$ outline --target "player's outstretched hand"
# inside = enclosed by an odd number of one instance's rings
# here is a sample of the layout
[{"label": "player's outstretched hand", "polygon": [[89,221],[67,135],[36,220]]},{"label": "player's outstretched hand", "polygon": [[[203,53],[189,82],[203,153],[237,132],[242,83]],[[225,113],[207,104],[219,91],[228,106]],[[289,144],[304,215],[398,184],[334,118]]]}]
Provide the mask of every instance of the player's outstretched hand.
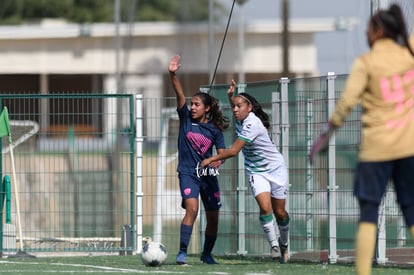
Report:
[{"label": "player's outstretched hand", "polygon": [[211,161],[208,159],[204,159],[201,163],[201,167],[204,167],[210,165]]},{"label": "player's outstretched hand", "polygon": [[331,122],[328,122],[327,125],[326,129],[322,132],[315,142],[314,142],[309,155],[309,161],[312,166],[315,156],[318,152],[326,150],[329,142],[330,137],[332,136],[336,128]]},{"label": "player's outstretched hand", "polygon": [[231,97],[233,96],[236,89],[236,83],[234,79],[232,79],[231,84],[227,92],[228,96]]},{"label": "player's outstretched hand", "polygon": [[181,59],[180,55],[177,54],[173,56],[170,61],[169,66],[169,72],[174,73],[179,69],[181,65],[180,63],[180,59]]},{"label": "player's outstretched hand", "polygon": [[214,161],[209,164],[208,166],[212,167],[213,168],[218,168],[216,169],[220,168],[220,167],[222,163],[222,161],[220,160],[216,161]]}]

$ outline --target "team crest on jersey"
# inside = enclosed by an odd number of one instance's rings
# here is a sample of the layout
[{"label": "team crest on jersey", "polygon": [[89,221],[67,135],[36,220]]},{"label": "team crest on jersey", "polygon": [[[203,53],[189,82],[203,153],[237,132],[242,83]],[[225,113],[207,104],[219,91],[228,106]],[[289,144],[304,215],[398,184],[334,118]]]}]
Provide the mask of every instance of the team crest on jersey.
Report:
[{"label": "team crest on jersey", "polygon": [[190,141],[191,145],[196,152],[200,155],[206,155],[204,154],[208,151],[212,144],[212,141],[207,137],[202,134],[193,132],[188,132],[187,135],[187,139]]}]

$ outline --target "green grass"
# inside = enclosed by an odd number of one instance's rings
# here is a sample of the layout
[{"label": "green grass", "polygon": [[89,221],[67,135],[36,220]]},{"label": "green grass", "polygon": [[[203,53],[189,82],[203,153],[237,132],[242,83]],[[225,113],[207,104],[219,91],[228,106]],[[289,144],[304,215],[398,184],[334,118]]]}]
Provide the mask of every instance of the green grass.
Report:
[{"label": "green grass", "polygon": [[[241,275],[264,275],[269,274],[293,275],[324,274],[347,275],[356,273],[353,265],[292,262],[282,265],[267,258],[234,256],[222,257],[215,257],[221,263],[218,265],[210,265],[202,264],[197,256],[189,256],[188,259],[189,266],[179,266],[175,264],[175,255],[169,255],[166,263],[159,267],[147,267],[142,264],[139,256],[111,256],[57,257],[17,258],[6,258],[0,259],[0,274],[28,274],[32,275],[43,274],[86,274],[90,275],[99,274],[161,274],[165,275],[172,274],[211,274],[224,275],[228,274]],[[389,275],[400,274],[412,274],[413,270],[411,269],[399,267],[374,267],[372,275],[379,274]]]}]

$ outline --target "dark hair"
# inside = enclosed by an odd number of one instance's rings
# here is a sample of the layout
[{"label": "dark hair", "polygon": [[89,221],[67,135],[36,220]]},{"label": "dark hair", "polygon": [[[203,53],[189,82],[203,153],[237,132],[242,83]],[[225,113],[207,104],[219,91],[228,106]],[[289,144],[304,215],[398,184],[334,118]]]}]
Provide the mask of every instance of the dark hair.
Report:
[{"label": "dark hair", "polygon": [[400,43],[406,47],[407,47],[412,56],[414,56],[414,52],[409,43],[408,33],[406,25],[402,11],[399,5],[393,3],[388,10],[380,10],[371,17],[370,22],[375,30],[381,27],[383,28],[385,37],[391,38],[398,43]]},{"label": "dark hair", "polygon": [[226,130],[229,126],[229,118],[223,115],[222,111],[219,106],[219,101],[214,97],[207,93],[201,92],[199,92],[195,94],[194,93],[193,97],[199,97],[203,103],[206,107],[210,107],[210,111],[208,113],[209,118],[215,126],[216,127],[221,131]]},{"label": "dark hair", "polygon": [[270,127],[269,117],[267,113],[264,112],[261,106],[258,102],[254,97],[247,93],[243,92],[236,95],[236,97],[239,97],[246,101],[248,104],[252,105],[252,112],[261,120],[263,124],[266,129],[269,129]]}]

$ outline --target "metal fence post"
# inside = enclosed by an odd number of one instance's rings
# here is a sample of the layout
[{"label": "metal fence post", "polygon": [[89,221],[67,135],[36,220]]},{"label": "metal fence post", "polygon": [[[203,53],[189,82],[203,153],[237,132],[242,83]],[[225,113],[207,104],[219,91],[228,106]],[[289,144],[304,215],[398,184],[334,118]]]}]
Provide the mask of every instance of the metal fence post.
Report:
[{"label": "metal fence post", "polygon": [[290,81],[287,77],[283,77],[279,80],[281,87],[281,133],[282,131],[281,140],[281,152],[284,157],[287,166],[289,167],[289,126],[288,93],[288,85]]},{"label": "metal fence post", "polygon": [[132,251],[129,250],[129,249],[132,245],[131,235],[132,233],[132,229],[131,225],[127,224],[123,226],[122,225],[121,242],[120,247],[121,245],[120,255],[132,255]]},{"label": "metal fence post", "polygon": [[[289,131],[289,110],[288,85],[290,81],[287,77],[282,77],[279,81],[281,88],[281,125],[280,123],[281,131],[281,143],[280,141],[281,149],[281,154],[283,155],[286,165],[289,174]],[[286,209],[289,213],[289,196],[287,196],[286,201]],[[289,247],[288,249],[290,249],[290,245]],[[289,186],[288,189],[289,191]]]},{"label": "metal fence post", "polygon": [[143,101],[142,103],[143,98],[142,94],[136,94],[135,97],[135,110],[136,114],[135,123],[136,159],[136,230],[136,240],[135,249],[137,254],[141,253],[142,249],[143,221],[143,161]]},{"label": "metal fence post", "polygon": [[[336,223],[337,215],[336,206],[337,196],[336,173],[336,147],[335,134],[333,134],[329,142],[328,155],[328,192],[329,224],[329,263],[336,263],[338,258],[337,251],[337,232]],[[335,107],[335,80],[336,76],[334,72],[329,72],[327,77],[328,109],[328,117],[331,115]]]},{"label": "metal fence post", "polygon": [[[307,162],[307,181],[306,204],[306,235],[307,243],[306,247],[308,251],[312,251],[313,249],[314,230],[312,205],[313,203],[313,195],[314,183],[313,170],[311,164]],[[311,99],[307,99],[306,104],[306,132],[307,134],[306,138],[307,142],[307,152],[310,152],[312,145],[313,123],[313,103]]]},{"label": "metal fence post", "polygon": [[404,219],[401,212],[400,210],[397,225],[397,247],[402,247],[405,245],[406,245],[407,238],[406,233],[406,228]]},{"label": "metal fence post", "polygon": [[[243,154],[238,154],[238,165],[237,163],[238,170],[238,176],[237,174],[238,182],[237,190],[238,202],[237,216],[238,222],[238,249],[237,254],[242,255],[247,254],[246,247],[246,222],[245,218],[246,212],[246,193],[247,189],[245,181],[246,177],[245,174],[244,159]],[[238,93],[244,92],[247,84],[242,83],[238,84]]]},{"label": "metal fence post", "polygon": [[272,125],[271,129],[272,137],[274,143],[278,148],[280,147],[281,133],[281,128],[280,107],[281,103],[280,94],[279,92],[273,92],[272,95],[272,115],[273,113],[272,120]]},{"label": "metal fence post", "polygon": [[[280,93],[278,92],[272,92],[272,107],[271,132],[272,136],[271,137],[274,143],[278,149],[279,151],[281,140],[281,124],[282,126],[280,114],[281,110],[281,102]],[[277,224],[275,227],[276,232],[280,235]]]},{"label": "metal fence post", "polygon": [[386,191],[379,207],[378,222],[378,226],[376,254],[376,260],[377,264],[385,264],[388,260],[386,257],[386,209],[385,205],[386,201],[387,193]]}]

